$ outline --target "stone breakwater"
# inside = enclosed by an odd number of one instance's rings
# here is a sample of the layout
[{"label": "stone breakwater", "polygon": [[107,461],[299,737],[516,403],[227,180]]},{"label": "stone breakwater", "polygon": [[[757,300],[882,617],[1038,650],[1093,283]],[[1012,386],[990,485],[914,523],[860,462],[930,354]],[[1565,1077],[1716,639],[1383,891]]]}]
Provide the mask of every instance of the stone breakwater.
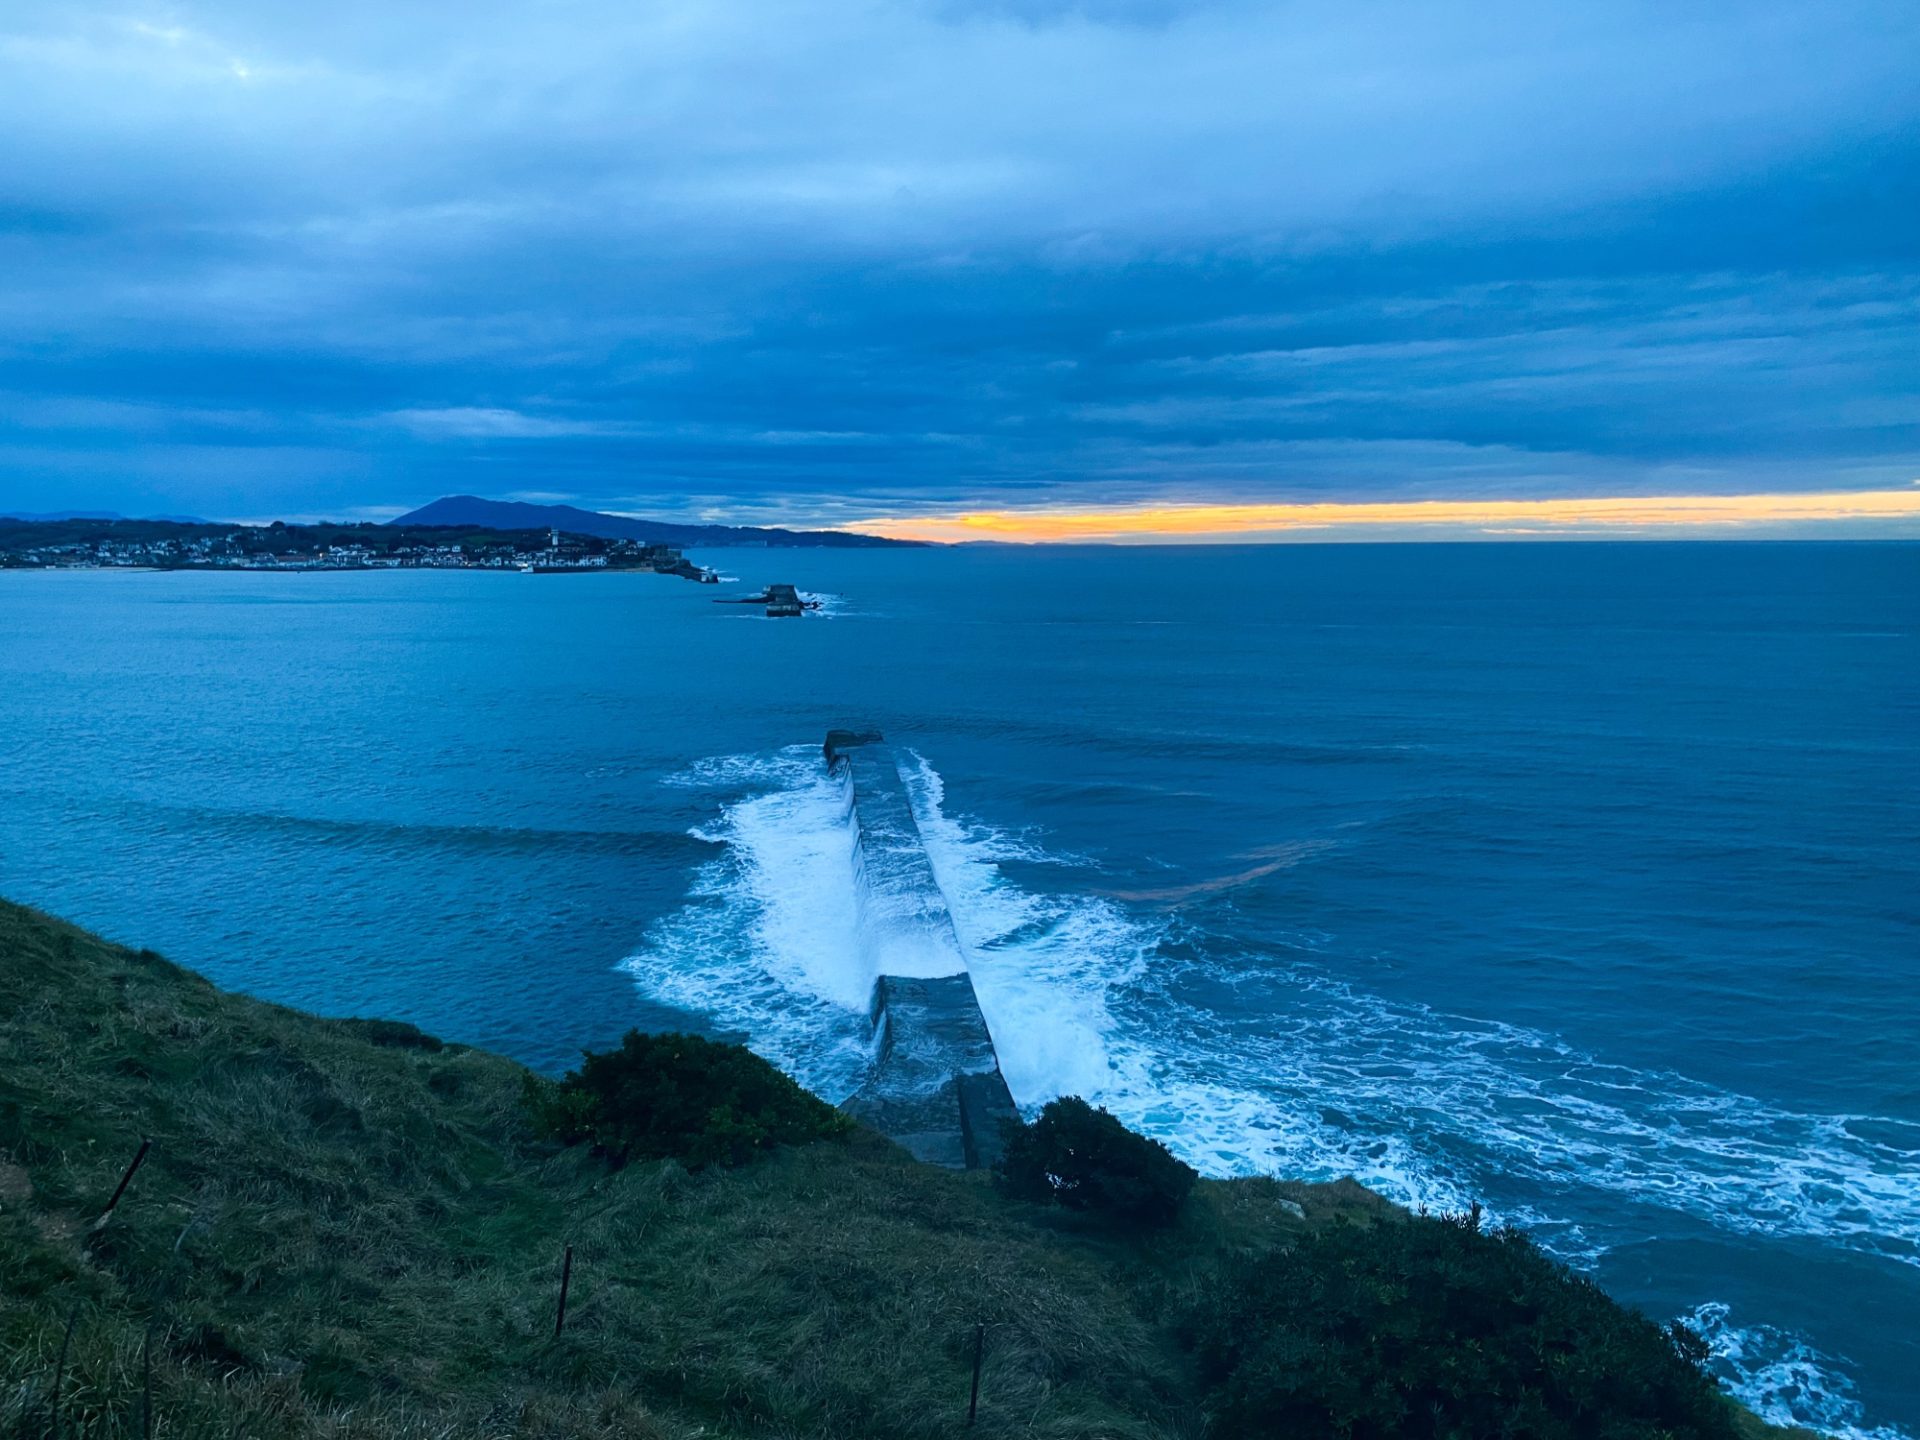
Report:
[{"label": "stone breakwater", "polygon": [[922,1161],[958,1168],[987,1168],[1000,1155],[1003,1128],[1018,1117],[967,967],[967,960],[924,844],[894,754],[879,732],[834,731],[827,736],[823,759],[848,788],[864,935],[874,948],[872,972],[876,977],[870,1008],[875,1058],[869,1077],[843,1105],[850,1114],[896,1140]]}]

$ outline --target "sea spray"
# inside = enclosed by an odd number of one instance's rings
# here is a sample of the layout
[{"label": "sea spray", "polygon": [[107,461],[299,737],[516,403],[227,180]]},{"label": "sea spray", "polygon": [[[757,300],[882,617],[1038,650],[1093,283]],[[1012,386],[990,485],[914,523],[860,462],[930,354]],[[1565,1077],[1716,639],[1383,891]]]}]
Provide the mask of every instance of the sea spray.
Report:
[{"label": "sea spray", "polygon": [[1090,896],[1044,895],[1023,889],[1008,881],[999,867],[1010,858],[1045,864],[1055,858],[992,829],[955,822],[944,813],[944,782],[930,764],[916,754],[902,768],[927,853],[963,943],[979,1001],[994,1036],[1003,1072],[1018,1103],[1030,1110],[1061,1094],[1099,1095],[1145,1093],[1150,1079],[1140,1068],[1143,1052],[1116,1026],[1109,1005],[1116,992],[1141,978],[1160,939],[1157,926],[1132,919],[1109,901]]},{"label": "sea spray", "polygon": [[675,780],[678,784],[723,795],[718,821],[698,833],[725,844],[722,853],[697,867],[688,903],[654,927],[642,948],[623,963],[645,996],[687,1012],[720,1031],[746,1034],[754,1048],[824,1097],[837,1102],[858,1086],[869,1061],[866,1009],[874,978],[862,934],[860,896],[853,879],[857,855],[844,786],[819,766],[817,749],[796,747],[773,757],[732,757],[703,762]]}]

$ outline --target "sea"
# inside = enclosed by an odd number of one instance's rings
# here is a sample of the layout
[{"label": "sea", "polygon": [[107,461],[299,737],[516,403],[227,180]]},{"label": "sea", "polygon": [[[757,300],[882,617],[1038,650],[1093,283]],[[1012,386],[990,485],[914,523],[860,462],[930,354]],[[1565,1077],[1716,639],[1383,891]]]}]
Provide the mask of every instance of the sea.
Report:
[{"label": "sea", "polygon": [[[557,1072],[634,1026],[739,1036],[830,1100],[847,1095],[867,1064],[868,926],[844,797],[820,758],[829,727],[880,728],[893,744],[1016,1100],[1031,1110],[1063,1092],[1094,1099],[1211,1175],[1350,1176],[1435,1213],[1481,1204],[1636,1307],[1698,1326],[1726,1383],[1764,1415],[1847,1437],[1920,1438],[1920,545],[1864,543],[1517,543],[1442,545],[709,551],[726,587],[642,574],[0,572],[0,892],[198,968],[225,986],[326,1013],[394,1016]],[[797,621],[713,601],[789,580],[822,604]]]}]

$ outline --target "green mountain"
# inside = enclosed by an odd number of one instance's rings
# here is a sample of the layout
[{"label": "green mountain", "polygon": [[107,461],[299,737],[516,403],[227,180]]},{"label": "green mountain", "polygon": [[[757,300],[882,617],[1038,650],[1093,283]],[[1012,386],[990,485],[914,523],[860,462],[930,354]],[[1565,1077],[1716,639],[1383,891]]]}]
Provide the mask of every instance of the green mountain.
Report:
[{"label": "green mountain", "polygon": [[558,529],[566,533],[694,547],[727,547],[748,546],[774,548],[820,547],[841,548],[915,547],[920,543],[838,530],[802,530],[672,522],[601,513],[567,505],[499,501],[464,495],[443,497],[388,523],[402,527],[479,527],[496,530]]}]

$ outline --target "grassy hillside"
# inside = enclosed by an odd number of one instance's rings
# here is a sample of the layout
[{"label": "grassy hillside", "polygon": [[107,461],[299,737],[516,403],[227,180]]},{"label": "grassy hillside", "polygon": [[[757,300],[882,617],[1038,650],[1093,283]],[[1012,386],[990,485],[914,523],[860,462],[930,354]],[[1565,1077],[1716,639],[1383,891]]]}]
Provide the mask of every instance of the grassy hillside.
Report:
[{"label": "grassy hillside", "polygon": [[[1203,1181],[1173,1228],[1140,1236],[1002,1198],[984,1177],[927,1169],[873,1134],[785,1151],[742,1168],[689,1173],[670,1160],[621,1168],[534,1138],[520,1102],[524,1072],[508,1061],[382,1022],[326,1021],[225,993],[147,951],[131,951],[0,901],[0,1434],[46,1435],[65,1327],[73,1325],[62,1395],[64,1435],[140,1435],[148,1353],[156,1436],[924,1437],[956,1435],[964,1428],[975,1322],[988,1326],[978,1435],[1196,1437],[1209,1433],[1187,1321],[1230,1276],[1321,1227],[1409,1223],[1359,1186]],[[143,1135],[153,1148],[110,1221],[93,1226]],[[562,1246],[576,1254],[567,1333],[552,1336]]]}]

